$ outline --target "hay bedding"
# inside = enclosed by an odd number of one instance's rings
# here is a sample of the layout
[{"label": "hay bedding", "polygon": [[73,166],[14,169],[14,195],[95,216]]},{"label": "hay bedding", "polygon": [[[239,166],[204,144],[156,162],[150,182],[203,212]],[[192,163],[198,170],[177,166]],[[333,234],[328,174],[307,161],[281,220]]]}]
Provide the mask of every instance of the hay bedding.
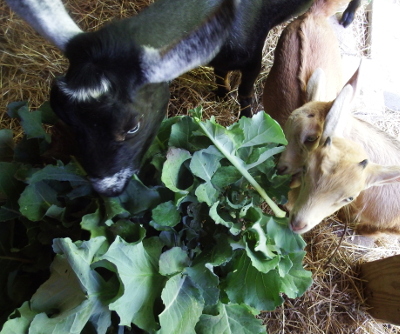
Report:
[{"label": "hay bedding", "polygon": [[[293,300],[287,298],[282,306],[272,312],[265,312],[261,316],[267,326],[269,333],[311,333],[338,334],[359,333],[388,334],[400,333],[400,327],[375,322],[367,313],[360,280],[356,277],[360,263],[386,257],[400,253],[400,244],[398,239],[390,237],[381,238],[374,243],[359,239],[350,228],[344,234],[344,225],[334,217],[331,217],[305,236],[308,245],[305,266],[313,272],[314,283],[303,297]],[[21,135],[18,124],[9,120],[5,114],[6,105],[11,101],[28,100],[33,108],[39,107],[48,97],[49,88],[53,78],[66,70],[67,62],[56,48],[47,42],[8,9],[5,3],[0,2],[0,95],[0,116],[1,128],[14,128],[16,137]],[[205,117],[215,116],[222,125],[229,125],[237,119],[238,104],[234,97],[235,88],[232,93],[233,97],[225,101],[214,101],[212,90],[216,88],[214,83],[214,76],[210,68],[202,67],[188,73],[173,81],[171,85],[171,100],[169,106],[169,115],[184,114],[190,109],[199,105],[203,105]],[[95,29],[104,23],[113,19],[134,15],[152,0],[125,1],[97,0],[88,1],[70,0],[66,3],[71,14],[81,28],[85,30]],[[264,52],[264,66],[256,86],[256,109],[261,110],[262,83],[269,71],[273,58],[273,51],[283,27],[277,27],[270,33]],[[359,40],[361,53],[366,54],[364,30],[365,21],[364,12],[359,12],[354,29]],[[328,260],[336,248],[343,233],[344,239],[330,263],[326,266]],[[235,74],[231,77],[234,88],[240,78]],[[375,121],[384,126],[386,117],[381,117]]]}]

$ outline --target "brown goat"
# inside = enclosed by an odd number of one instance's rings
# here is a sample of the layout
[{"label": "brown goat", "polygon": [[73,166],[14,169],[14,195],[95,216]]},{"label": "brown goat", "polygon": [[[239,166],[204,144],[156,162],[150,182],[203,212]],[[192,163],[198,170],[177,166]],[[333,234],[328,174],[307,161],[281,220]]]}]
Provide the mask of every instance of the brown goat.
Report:
[{"label": "brown goat", "polygon": [[[292,22],[285,28],[279,40],[275,51],[274,62],[264,86],[263,98],[264,110],[282,126],[293,111],[311,100],[331,101],[335,98],[343,86],[342,69],[342,63],[338,40],[328,20],[339,8],[347,4],[350,0],[316,0],[307,12]],[[319,85],[318,97],[312,94],[307,96],[307,86],[313,73],[317,68],[321,68],[327,77],[324,86]]]},{"label": "brown goat", "polygon": [[[355,199],[347,208],[352,219],[358,220],[357,232],[366,235],[381,233],[393,233],[400,234],[400,184],[395,182],[400,182],[400,142],[391,137],[371,124],[351,115],[351,104],[354,97],[359,70],[348,83],[333,102],[311,102],[293,112],[285,126],[285,133],[289,143],[281,158],[287,163],[292,173],[303,171],[303,182],[291,213],[291,226],[295,232],[304,233],[320,222],[320,220],[350,202],[349,197]],[[334,139],[332,145],[321,144],[331,137],[344,137],[345,139]],[[304,138],[312,137],[316,140],[309,146]],[[356,161],[362,168],[354,168]],[[348,161],[352,161],[353,167],[348,167]],[[382,186],[371,187],[377,184]]]}]

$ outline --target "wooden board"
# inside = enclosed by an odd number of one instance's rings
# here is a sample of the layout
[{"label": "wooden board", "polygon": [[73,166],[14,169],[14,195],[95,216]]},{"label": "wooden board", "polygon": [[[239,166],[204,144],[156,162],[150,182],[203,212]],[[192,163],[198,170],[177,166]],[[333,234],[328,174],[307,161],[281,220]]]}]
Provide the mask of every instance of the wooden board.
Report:
[{"label": "wooden board", "polygon": [[367,301],[367,305],[372,308],[368,311],[375,319],[397,325],[400,325],[400,255],[398,255],[383,259],[362,264],[360,274],[361,279],[364,280],[365,290],[365,294]]}]

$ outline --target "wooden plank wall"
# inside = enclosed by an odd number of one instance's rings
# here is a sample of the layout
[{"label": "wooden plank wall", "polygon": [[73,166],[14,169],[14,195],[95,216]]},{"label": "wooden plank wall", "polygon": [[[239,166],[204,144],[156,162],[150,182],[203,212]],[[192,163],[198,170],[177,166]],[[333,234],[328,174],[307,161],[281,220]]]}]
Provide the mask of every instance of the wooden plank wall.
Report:
[{"label": "wooden plank wall", "polygon": [[371,307],[368,312],[376,319],[396,325],[400,325],[400,255],[390,257],[372,262],[365,263],[361,265],[360,278],[364,281],[366,302],[369,307]]}]

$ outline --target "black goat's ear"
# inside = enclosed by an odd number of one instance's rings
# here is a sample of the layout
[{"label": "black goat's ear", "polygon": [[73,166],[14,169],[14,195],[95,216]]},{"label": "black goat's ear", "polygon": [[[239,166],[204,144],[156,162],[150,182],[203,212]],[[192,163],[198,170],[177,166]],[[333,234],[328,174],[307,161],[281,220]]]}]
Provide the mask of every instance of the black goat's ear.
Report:
[{"label": "black goat's ear", "polygon": [[203,22],[180,40],[176,41],[171,41],[171,44],[161,49],[144,46],[141,58],[142,72],[145,77],[147,82],[154,83],[167,82],[194,68],[208,63],[217,54],[228,35],[236,13],[236,7],[239,1],[235,0],[223,0],[221,5],[214,10],[211,14],[204,18]]},{"label": "black goat's ear", "polygon": [[361,166],[364,170],[368,164],[368,159],[365,159],[358,164]]},{"label": "black goat's ear", "polygon": [[325,147],[330,146],[332,142],[331,137],[327,137],[323,145]]},{"label": "black goat's ear", "polygon": [[75,36],[83,32],[72,19],[65,8],[61,0],[49,0],[31,1],[11,0],[7,0],[8,5],[21,17],[33,27],[38,33],[58,47],[60,50],[65,51],[67,43]]}]

